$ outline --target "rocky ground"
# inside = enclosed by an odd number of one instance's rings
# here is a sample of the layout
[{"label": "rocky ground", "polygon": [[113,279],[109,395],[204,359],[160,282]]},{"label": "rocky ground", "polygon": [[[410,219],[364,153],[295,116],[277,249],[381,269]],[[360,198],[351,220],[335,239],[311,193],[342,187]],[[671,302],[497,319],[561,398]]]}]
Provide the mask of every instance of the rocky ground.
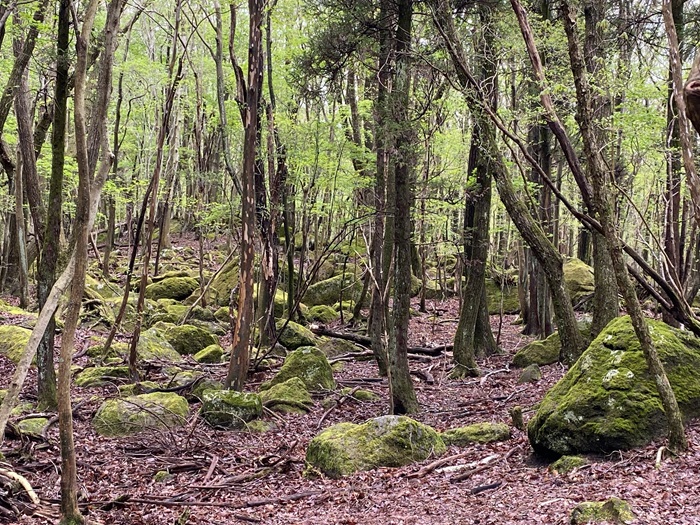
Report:
[{"label": "rocky ground", "polygon": [[[686,428],[691,447],[688,453],[656,464],[661,441],[644,448],[597,457],[589,456],[590,463],[567,474],[550,473],[547,463],[533,455],[524,432],[511,428],[512,438],[498,443],[447,448],[444,465],[428,473],[425,468],[438,458],[400,468],[384,468],[336,479],[303,476],[306,445],[320,430],[339,422],[361,422],[387,413],[388,387],[371,362],[348,360],[335,373],[338,390],[313,393],[314,405],[309,413],[285,415],[267,412],[263,419],[274,426],[269,432],[214,431],[197,416],[199,404],[192,404],[188,423],[182,428],[143,433],[135,437],[105,438],[96,434],[89,422],[104,398],[116,396],[116,384],[74,389],[75,427],[81,502],[85,516],[94,524],[200,524],[245,523],[286,524],[465,524],[568,523],[571,511],[579,502],[617,497],[628,500],[637,517],[635,523],[700,524],[700,425],[694,422]],[[528,411],[564,373],[560,365],[542,366],[543,378],[537,383],[517,384],[519,371],[508,367],[514,353],[527,342],[510,316],[491,318],[505,354],[480,361],[482,377],[457,381],[446,378],[451,368],[451,354],[410,360],[421,410],[414,418],[441,431],[482,421],[510,423],[509,409],[522,406],[526,422],[532,411]],[[7,462],[30,482],[42,501],[15,522],[25,524],[57,523],[59,484],[59,456],[56,425],[51,426],[45,438],[7,437],[3,449]],[[412,318],[411,339],[413,345],[428,346],[450,343],[457,322],[456,300],[433,301],[426,312]],[[375,392],[380,400],[359,402],[341,395],[340,387],[358,387]],[[0,356],[0,389],[8,384],[14,365]],[[226,364],[204,366],[205,374],[220,381],[226,373]],[[272,370],[253,374],[248,386],[252,391],[272,376]],[[80,334],[78,351],[82,350],[94,332],[85,328]],[[31,402],[35,376],[30,375],[23,397]],[[15,488],[14,503],[24,501],[23,491]],[[7,314],[4,323],[23,321]],[[85,366],[86,355],[76,361]]]}]

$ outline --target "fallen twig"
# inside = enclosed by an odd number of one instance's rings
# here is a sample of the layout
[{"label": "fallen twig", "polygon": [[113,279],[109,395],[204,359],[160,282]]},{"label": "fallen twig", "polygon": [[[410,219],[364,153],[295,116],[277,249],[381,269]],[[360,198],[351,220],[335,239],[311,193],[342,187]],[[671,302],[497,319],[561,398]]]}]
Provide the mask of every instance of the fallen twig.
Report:
[{"label": "fallen twig", "polygon": [[419,470],[415,472],[409,474],[405,477],[409,479],[421,478],[431,473],[442,466],[467,456],[470,452],[464,452],[462,453],[439,459],[423,467]]},{"label": "fallen twig", "polygon": [[11,470],[4,468],[0,467],[0,476],[3,476],[11,480],[18,482],[24,489],[32,503],[35,505],[40,505],[40,500],[36,493],[27,479],[21,475]]},{"label": "fallen twig", "polygon": [[499,481],[494,483],[475,487],[470,490],[471,494],[475,495],[485,491],[495,489],[501,486],[502,482]]}]

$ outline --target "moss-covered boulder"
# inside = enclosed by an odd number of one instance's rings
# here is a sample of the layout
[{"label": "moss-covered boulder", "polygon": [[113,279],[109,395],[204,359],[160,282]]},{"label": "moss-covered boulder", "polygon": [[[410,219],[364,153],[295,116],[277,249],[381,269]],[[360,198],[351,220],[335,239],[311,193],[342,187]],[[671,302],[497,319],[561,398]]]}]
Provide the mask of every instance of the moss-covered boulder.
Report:
[{"label": "moss-covered boulder", "polygon": [[558,459],[549,466],[549,471],[560,474],[566,474],[589,463],[586,457],[565,455]]},{"label": "moss-covered boulder", "polygon": [[208,291],[208,302],[216,304],[220,306],[228,306],[231,292],[238,283],[239,277],[239,267],[237,261],[233,260],[226,264],[211,282]]},{"label": "moss-covered boulder", "polygon": [[488,308],[490,314],[499,314],[501,311],[506,314],[514,314],[520,312],[520,305],[518,296],[517,287],[505,283],[502,287],[491,279],[486,279],[486,288]]},{"label": "moss-covered boulder", "polygon": [[[541,454],[559,455],[627,449],[647,444],[654,438],[667,432],[666,420],[654,381],[648,371],[644,357],[627,315],[614,320],[604,329],[567,373],[545,396],[527,427],[529,440],[535,450]],[[700,368],[700,340],[689,333],[672,328],[660,321],[648,320],[651,336],[663,363],[683,415],[687,418],[700,417],[700,383],[697,379],[697,372]]]},{"label": "moss-covered boulder", "polygon": [[176,427],[184,424],[190,411],[186,399],[174,393],[166,392],[157,392],[123,398],[111,399],[104,402],[98,410],[93,419],[92,424],[98,434],[105,436],[125,436],[135,434],[147,430],[156,430]]},{"label": "moss-covered boulder", "polygon": [[304,413],[308,412],[313,403],[310,395],[303,381],[299,377],[294,377],[284,382],[276,384],[267,390],[261,392],[260,396],[264,406],[273,410],[285,413]]},{"label": "moss-covered boulder", "polygon": [[[524,368],[533,364],[544,366],[558,362],[561,348],[561,343],[558,331],[542,340],[537,340],[530,343],[517,352],[513,358],[512,365],[518,368]],[[590,324],[586,322],[579,322],[578,327],[580,334],[586,342],[590,341]]]},{"label": "moss-covered boulder", "polygon": [[508,425],[501,423],[482,422],[466,426],[445,431],[441,435],[444,442],[448,445],[452,445],[463,446],[475,443],[483,444],[510,439],[511,435]]},{"label": "moss-covered boulder", "polygon": [[73,383],[79,387],[86,387],[103,385],[117,381],[128,379],[129,375],[128,367],[124,366],[101,366],[86,368],[77,374]]},{"label": "moss-covered boulder", "polygon": [[178,326],[160,323],[154,326],[179,354],[187,355],[194,354],[207,347],[219,343],[218,338],[205,329],[193,325],[187,324]]},{"label": "moss-covered boulder", "polygon": [[206,347],[200,351],[196,353],[193,357],[199,363],[220,363],[222,359],[224,352],[223,348],[219,344],[214,344]]},{"label": "moss-covered boulder", "polygon": [[169,277],[157,282],[152,283],[146,287],[145,296],[150,299],[156,300],[161,299],[173,299],[178,301],[188,298],[199,286],[197,280],[190,277]]},{"label": "moss-covered boulder", "polygon": [[314,321],[326,324],[334,321],[339,318],[339,314],[333,307],[326,305],[316,305],[309,309],[307,317],[310,321]]},{"label": "moss-covered boulder", "polygon": [[342,294],[342,299],[350,299],[356,301],[359,299],[363,285],[362,281],[349,274],[344,275],[340,275],[321,281],[310,286],[304,296],[303,301],[308,307],[319,305],[332,305],[340,300]]},{"label": "moss-covered boulder", "polygon": [[563,266],[565,284],[574,306],[587,296],[593,293],[594,289],[594,277],[593,268],[577,258],[571,258],[566,261]]},{"label": "moss-covered boulder", "polygon": [[520,384],[531,383],[539,381],[542,377],[542,373],[540,368],[537,364],[533,363],[524,368],[521,373],[518,379],[517,383]]},{"label": "moss-covered boulder", "polygon": [[580,525],[592,523],[602,523],[625,524],[631,523],[635,521],[635,516],[629,504],[625,501],[618,498],[612,497],[605,501],[593,502],[583,502],[579,504],[573,509],[570,519],[570,524],[575,525]]},{"label": "moss-covered boulder", "polygon": [[262,404],[260,396],[254,393],[246,393],[228,390],[206,390],[202,395],[202,402],[201,415],[208,424],[216,428],[233,429],[242,429],[246,427],[246,423],[262,416]]},{"label": "moss-covered boulder", "polygon": [[398,467],[424,460],[433,455],[439,456],[447,449],[439,434],[432,428],[405,416],[382,416],[368,421],[363,424],[341,423],[326,429],[311,440],[307,449],[306,460],[310,467],[330,477],[335,478],[351,474],[358,471],[370,470],[378,467]]},{"label": "moss-covered boulder", "polygon": [[4,325],[0,327],[0,355],[6,356],[16,364],[20,360],[32,331],[18,326],[8,325]]},{"label": "moss-covered boulder", "polygon": [[24,419],[17,424],[17,428],[24,434],[38,435],[42,435],[45,429],[47,428],[49,421],[47,418],[41,417],[32,418]]},{"label": "moss-covered boulder", "polygon": [[313,346],[317,344],[318,339],[310,330],[299,324],[292,321],[287,322],[286,320],[277,320],[276,327],[277,332],[279,335],[279,343],[291,351],[303,346]]},{"label": "moss-covered boulder", "polygon": [[350,341],[329,337],[322,340],[318,346],[318,347],[328,358],[332,358],[351,353],[358,353],[362,352],[362,349]]},{"label": "moss-covered boulder", "polygon": [[325,355],[318,348],[307,346],[298,348],[287,356],[282,367],[269,384],[271,386],[286,382],[288,380],[295,377],[301,379],[307,390],[332,390],[336,386],[334,381],[331,367]]}]

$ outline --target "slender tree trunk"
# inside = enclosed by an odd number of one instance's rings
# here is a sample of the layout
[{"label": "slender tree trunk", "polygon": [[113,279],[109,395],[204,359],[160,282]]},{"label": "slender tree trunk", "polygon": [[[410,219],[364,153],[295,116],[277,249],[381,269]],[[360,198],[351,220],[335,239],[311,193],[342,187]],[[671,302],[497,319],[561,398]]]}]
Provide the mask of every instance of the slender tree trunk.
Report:
[{"label": "slender tree trunk", "polygon": [[250,359],[250,344],[251,328],[254,322],[253,315],[253,298],[255,239],[255,167],[257,140],[258,114],[260,103],[261,78],[263,65],[262,54],[262,33],[261,29],[264,6],[264,0],[249,0],[248,4],[250,20],[248,67],[248,77],[247,88],[239,85],[245,92],[245,107],[243,111],[245,120],[242,185],[242,201],[241,220],[242,224],[238,311],[232,338],[232,350],[228,373],[224,383],[226,387],[239,391],[243,389],[247,376]]},{"label": "slender tree trunk", "polygon": [[391,413],[396,414],[416,413],[419,407],[409,370],[407,354],[408,344],[408,327],[410,315],[411,261],[411,239],[412,233],[411,212],[414,202],[412,174],[415,157],[415,134],[407,111],[410,105],[411,79],[411,31],[413,12],[413,0],[398,0],[397,5],[397,15],[398,21],[395,46],[396,60],[395,88],[391,98],[392,120],[397,129],[394,151],[398,154],[395,163],[395,187],[396,209],[402,211],[394,216],[394,258],[394,287],[392,324],[390,328],[389,363],[389,384],[391,399]]}]

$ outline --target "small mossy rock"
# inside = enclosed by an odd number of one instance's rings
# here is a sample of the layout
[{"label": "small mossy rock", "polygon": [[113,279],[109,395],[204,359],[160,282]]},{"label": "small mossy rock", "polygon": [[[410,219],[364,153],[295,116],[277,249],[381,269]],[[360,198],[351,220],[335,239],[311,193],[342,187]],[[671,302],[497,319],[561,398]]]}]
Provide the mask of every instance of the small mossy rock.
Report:
[{"label": "small mossy rock", "polygon": [[160,324],[153,327],[160,331],[164,337],[178,353],[184,355],[195,354],[201,350],[211,345],[218,344],[218,339],[207,330],[193,325],[187,324],[178,326],[176,325],[165,326]]},{"label": "small mossy rock", "polygon": [[137,384],[131,383],[120,385],[117,387],[119,392],[120,397],[127,397],[145,393],[144,390],[161,388],[158,383],[151,381],[144,381]]},{"label": "small mossy rock", "polygon": [[612,497],[607,500],[599,502],[583,502],[577,505],[573,510],[571,514],[570,521],[571,525],[579,525],[591,523],[603,523],[626,524],[631,523],[635,520],[635,516],[629,504],[625,501],[618,498]]},{"label": "small mossy rock", "polygon": [[310,321],[314,321],[326,324],[333,322],[339,318],[339,314],[333,307],[326,305],[318,305],[310,308],[307,317]]},{"label": "small mossy rock", "polygon": [[581,456],[576,456],[564,455],[549,466],[549,471],[561,474],[566,474],[589,463],[587,459]]},{"label": "small mossy rock", "polygon": [[203,378],[203,379],[195,384],[192,392],[192,396],[200,401],[202,400],[203,395],[205,391],[210,390],[224,390],[223,384],[219,381],[206,377]]},{"label": "small mossy rock", "polygon": [[362,352],[361,348],[349,341],[336,338],[324,338],[317,347],[329,358],[332,358],[351,353],[358,353]]},{"label": "small mossy rock", "polygon": [[238,283],[239,277],[239,268],[236,260],[228,262],[211,282],[208,291],[208,303],[213,303],[223,307],[229,304],[231,292]]},{"label": "small mossy rock", "polygon": [[[516,353],[512,361],[512,365],[517,368],[524,368],[530,365],[535,364],[542,366],[549,365],[558,362],[561,349],[561,344],[558,331],[544,339],[531,342]],[[590,324],[586,322],[579,322],[578,327],[580,334],[586,342],[590,341]]]},{"label": "small mossy rock", "polygon": [[158,483],[162,483],[172,478],[172,475],[166,470],[162,470],[157,472],[156,472],[153,478],[154,482]]},{"label": "small mossy rock", "polygon": [[[667,432],[666,420],[654,381],[651,376],[628,316],[623,316],[610,322],[567,373],[545,396],[527,427],[529,440],[536,452],[546,455],[560,455],[628,449],[648,444],[652,439]],[[700,340],[689,333],[672,328],[660,321],[647,319],[649,330],[677,399],[681,412],[686,419],[700,416],[700,384],[697,380],[697,372],[700,368]]]},{"label": "small mossy rock", "polygon": [[270,387],[282,383],[292,378],[296,377],[302,380],[307,390],[331,390],[335,389],[335,383],[331,367],[325,355],[321,350],[315,347],[307,346],[296,349],[287,356],[281,369],[270,382]]},{"label": "small mossy rock", "polygon": [[363,424],[342,423],[329,427],[312,439],[307,449],[306,460],[309,466],[332,478],[337,478],[359,471],[369,470],[380,467],[398,467],[424,460],[433,455],[440,455],[445,452],[446,447],[440,435],[432,428],[405,416],[382,416],[368,421]]},{"label": "small mossy rock", "polygon": [[354,300],[343,300],[342,302],[338,302],[334,303],[332,307],[336,312],[340,313],[342,311],[346,312],[351,312],[355,309],[356,304]]},{"label": "small mossy rock", "polygon": [[230,311],[229,307],[223,306],[214,311],[214,316],[216,320],[222,323],[229,323],[230,319]]},{"label": "small mossy rock", "polygon": [[510,439],[511,435],[508,425],[501,423],[482,422],[466,426],[445,431],[441,435],[445,444],[450,445],[464,446],[474,443],[485,444]]},{"label": "small mossy rock", "polygon": [[172,270],[164,273],[160,273],[160,274],[156,276],[152,276],[152,282],[159,282],[166,279],[176,277],[193,277],[188,270]]},{"label": "small mossy rock", "polygon": [[304,304],[310,307],[318,305],[332,305],[339,301],[342,293],[343,299],[350,299],[356,301],[360,296],[363,285],[362,281],[349,274],[344,275],[340,275],[321,281],[310,286],[306,292],[303,299]]},{"label": "small mossy rock", "polygon": [[490,315],[498,314],[502,311],[506,314],[515,314],[520,312],[520,305],[518,296],[517,287],[506,284],[502,287],[491,279],[486,279],[485,284],[486,284],[487,302]]},{"label": "small mossy rock", "polygon": [[0,355],[6,356],[16,364],[20,361],[26,345],[31,334],[31,330],[26,329],[18,326],[8,325],[4,325],[0,327]]},{"label": "small mossy rock", "polygon": [[317,343],[318,339],[310,330],[299,324],[292,321],[287,322],[281,319],[277,321],[276,326],[277,333],[279,334],[279,342],[285,347],[290,350],[294,350],[300,347],[307,346],[313,346]]},{"label": "small mossy rock", "polygon": [[124,366],[102,366],[98,367],[87,367],[75,376],[74,384],[79,387],[87,387],[104,385],[115,381],[128,379],[129,375],[128,367]]},{"label": "small mossy rock", "polygon": [[191,295],[193,291],[197,289],[199,285],[196,279],[189,277],[169,277],[157,282],[152,283],[146,287],[145,294],[147,298],[155,300],[162,299],[173,299],[179,301],[185,299]]},{"label": "small mossy rock", "polygon": [[519,377],[517,382],[518,384],[531,383],[539,381],[542,377],[542,373],[539,366],[535,362],[534,364],[529,365],[523,369]]},{"label": "small mossy rock", "polygon": [[97,411],[92,422],[97,433],[103,436],[123,436],[132,435],[143,431],[170,428],[183,425],[186,421],[189,411],[189,406],[185,398],[170,392],[157,392],[128,397],[106,400]]},{"label": "small mossy rock", "polygon": [[22,433],[41,436],[44,431],[48,425],[49,421],[47,418],[41,417],[35,418],[30,418],[20,421],[17,425],[18,428]]},{"label": "small mossy rock", "polygon": [[224,352],[223,348],[219,344],[214,344],[206,347],[197,353],[193,356],[195,361],[199,363],[220,363]]},{"label": "small mossy rock", "polygon": [[353,391],[353,388],[345,387],[340,390],[341,395],[349,395],[353,399],[359,401],[363,401],[367,402],[376,401],[380,400],[380,397],[374,392],[369,390],[359,389]]},{"label": "small mossy rock", "polygon": [[201,415],[208,424],[216,428],[233,429],[242,429],[246,427],[246,423],[260,417],[262,413],[262,404],[260,396],[254,393],[246,393],[228,390],[206,390],[202,395],[202,402]]},{"label": "small mossy rock", "polygon": [[263,391],[260,395],[263,405],[272,410],[284,413],[304,413],[308,412],[313,403],[310,395],[303,381],[299,377],[294,377],[284,382],[276,384],[267,390]]},{"label": "small mossy rock", "polygon": [[198,370],[179,370],[174,372],[170,378],[166,381],[165,385],[169,388],[181,388],[189,385],[189,389],[197,383],[194,382],[199,380],[203,377],[203,373]]},{"label": "small mossy rock", "polygon": [[153,328],[151,328],[141,333],[136,349],[139,360],[152,363],[157,362],[179,363],[183,360],[181,355],[163,335],[164,334]]},{"label": "small mossy rock", "polygon": [[117,297],[120,295],[120,290],[113,284],[100,281],[87,273],[85,279],[85,296],[89,298],[100,298],[107,299]]},{"label": "small mossy rock", "polygon": [[253,433],[264,433],[275,429],[276,425],[272,422],[258,419],[248,422],[246,428],[247,431]]},{"label": "small mossy rock", "polygon": [[574,305],[578,304],[585,297],[593,293],[594,289],[594,277],[593,268],[577,258],[570,258],[563,265],[563,270],[565,285]]}]

